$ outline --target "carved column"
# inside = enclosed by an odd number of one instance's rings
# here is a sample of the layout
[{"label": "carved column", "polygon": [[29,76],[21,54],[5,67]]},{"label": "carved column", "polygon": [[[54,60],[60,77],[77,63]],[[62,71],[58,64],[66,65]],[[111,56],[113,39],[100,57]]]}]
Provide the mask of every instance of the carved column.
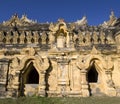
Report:
[{"label": "carved column", "polygon": [[15,76],[15,81],[13,87],[14,91],[13,89],[13,96],[16,97],[20,94],[17,94],[20,92],[18,92],[20,81],[19,83],[19,79],[20,71],[16,71]]},{"label": "carved column", "polygon": [[81,71],[82,83],[81,81],[82,89],[82,96],[85,97],[89,96],[89,92],[87,78],[87,71],[84,69],[82,69]]},{"label": "carved column", "polygon": [[38,94],[43,97],[46,96],[45,88],[46,88],[45,75],[46,71],[42,71],[40,74],[39,89],[39,93]]}]

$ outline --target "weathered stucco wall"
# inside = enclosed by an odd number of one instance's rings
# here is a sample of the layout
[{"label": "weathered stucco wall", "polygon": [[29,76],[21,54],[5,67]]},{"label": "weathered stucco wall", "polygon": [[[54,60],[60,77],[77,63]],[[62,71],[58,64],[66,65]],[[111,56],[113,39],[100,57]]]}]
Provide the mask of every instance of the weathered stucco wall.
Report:
[{"label": "weathered stucco wall", "polygon": [[0,97],[9,97],[30,96],[37,95],[35,96],[62,97],[87,97],[92,95],[95,96],[102,96],[106,95],[111,96],[120,96],[120,61],[119,57],[120,51],[120,36],[118,20],[114,17],[112,12],[111,16],[109,21],[105,22],[99,26],[89,26],[85,17],[81,20],[73,23],[65,23],[63,19],[59,19],[57,23],[45,24],[40,24],[33,21],[28,21],[27,17],[20,19],[17,15],[13,16],[10,20],[0,24],[1,28],[0,29]]}]

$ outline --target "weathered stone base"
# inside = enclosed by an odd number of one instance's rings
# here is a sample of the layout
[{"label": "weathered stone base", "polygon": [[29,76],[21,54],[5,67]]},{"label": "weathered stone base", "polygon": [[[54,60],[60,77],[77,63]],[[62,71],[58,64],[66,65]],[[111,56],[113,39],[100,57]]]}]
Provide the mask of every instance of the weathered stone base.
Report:
[{"label": "weathered stone base", "polygon": [[70,92],[65,91],[64,93],[56,91],[48,91],[47,93],[48,97],[81,97],[82,95],[81,91],[68,91]]}]

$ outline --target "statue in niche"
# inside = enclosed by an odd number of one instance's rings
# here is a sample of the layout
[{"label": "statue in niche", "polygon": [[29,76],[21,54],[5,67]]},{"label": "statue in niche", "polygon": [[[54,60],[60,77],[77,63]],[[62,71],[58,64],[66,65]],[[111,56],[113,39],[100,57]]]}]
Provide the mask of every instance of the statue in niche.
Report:
[{"label": "statue in niche", "polygon": [[54,38],[51,36],[49,37],[53,39],[50,39],[50,42],[53,43],[53,41],[57,42],[57,44],[58,48],[62,48],[66,47],[64,46],[69,47],[70,39],[66,24],[65,23],[63,19],[59,19],[57,24],[55,25],[52,23],[51,23],[49,28],[51,31],[49,34],[54,36],[56,38]]}]

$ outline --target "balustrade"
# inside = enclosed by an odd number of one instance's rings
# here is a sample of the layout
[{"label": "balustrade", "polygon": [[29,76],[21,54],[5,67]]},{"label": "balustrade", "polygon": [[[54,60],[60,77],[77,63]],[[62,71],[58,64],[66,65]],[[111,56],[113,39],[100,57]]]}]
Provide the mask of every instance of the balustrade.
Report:
[{"label": "balustrade", "polygon": [[10,31],[6,32],[2,31],[0,33],[0,44],[48,44],[49,39],[48,38],[47,34],[45,32],[41,33],[38,32],[40,31],[20,31],[19,33],[16,31]]},{"label": "balustrade", "polygon": [[[44,30],[43,32],[39,31],[18,31],[20,32],[16,31],[1,31],[0,34],[0,44],[53,44],[52,40],[48,38],[51,38],[51,36],[48,36],[52,34],[47,34]],[[79,31],[78,34],[78,36],[77,34],[75,38],[75,36],[73,37],[74,43],[75,44],[79,45],[80,46],[84,45],[85,46],[93,44],[114,44],[115,42],[113,38],[114,37],[110,37],[112,36],[108,34],[109,35],[104,34],[106,33],[102,31],[97,32],[95,31],[92,32],[88,31],[81,32],[83,31]]]},{"label": "balustrade", "polygon": [[88,46],[86,45],[97,44],[114,44],[115,42],[113,38],[114,37],[110,37],[112,36],[108,34],[104,34],[106,33],[102,31],[100,32],[95,32],[97,31],[90,32],[86,31],[88,32],[80,32],[79,30],[79,32],[76,39],[75,43],[79,45],[80,46],[86,46],[84,45]]}]

